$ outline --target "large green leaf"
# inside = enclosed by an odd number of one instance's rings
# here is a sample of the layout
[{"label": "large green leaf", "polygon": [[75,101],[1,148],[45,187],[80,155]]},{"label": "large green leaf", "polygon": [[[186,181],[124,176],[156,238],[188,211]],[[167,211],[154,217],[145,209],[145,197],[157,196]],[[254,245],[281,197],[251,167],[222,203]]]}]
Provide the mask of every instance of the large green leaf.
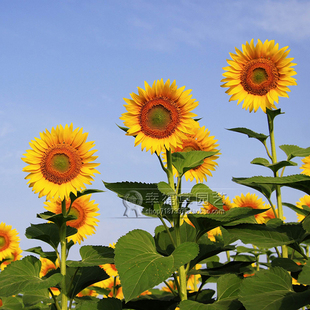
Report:
[{"label": "large green leaf", "polygon": [[235,300],[231,301],[232,300],[224,300],[218,301],[212,304],[204,304],[194,301],[190,300],[186,300],[181,302],[179,306],[181,310],[237,310],[241,310],[244,308],[243,307],[239,301]]},{"label": "large green leaf", "polygon": [[40,290],[35,290],[24,294],[23,297],[23,302],[26,307],[30,307],[41,303],[46,303],[51,302],[51,298],[50,298],[48,289],[42,289]]},{"label": "large green leaf", "polygon": [[210,157],[214,155],[219,152],[194,151],[191,151],[187,152],[178,152],[172,153],[172,163],[174,167],[175,167],[179,174],[181,176],[189,170],[197,167],[204,163],[204,159]]},{"label": "large green leaf", "polygon": [[13,262],[6,267],[0,274],[0,296],[11,296],[20,293],[31,292],[55,286],[61,281],[62,275],[58,273],[53,274],[53,275],[46,279],[41,279],[39,275],[41,267],[41,263],[40,260],[33,256],[26,256],[21,260]]},{"label": "large green leaf", "polygon": [[11,296],[9,297],[1,297],[2,303],[2,304],[1,308],[4,310],[23,310],[24,308],[21,298],[17,297],[13,297]]},{"label": "large green leaf", "polygon": [[291,223],[289,224],[284,224],[275,228],[264,224],[241,224],[234,226],[225,226],[225,229],[229,232],[231,236],[234,236],[240,239],[243,243],[248,244],[252,244],[258,247],[267,248],[285,245],[289,245],[295,243],[300,243],[303,239],[305,235],[305,232],[300,223]]},{"label": "large green leaf", "polygon": [[249,138],[254,138],[258,140],[264,144],[268,137],[267,135],[259,133],[257,133],[249,129],[242,127],[236,127],[238,128],[234,128],[228,129],[228,130],[244,134],[248,135]]},{"label": "large green leaf", "polygon": [[201,201],[208,202],[217,208],[221,210],[223,210],[223,204],[222,197],[216,191],[212,191],[208,186],[202,183],[198,183],[192,187],[190,195],[191,200],[196,201]]},{"label": "large green leaf", "polygon": [[310,176],[305,175],[301,174],[296,174],[298,175],[291,175],[283,177],[269,177],[257,176],[249,178],[233,178],[233,181],[237,182],[237,183],[253,187],[253,185],[263,185],[261,186],[270,185],[277,185],[290,187],[304,192],[310,195]]},{"label": "large green leaf", "polygon": [[[164,226],[162,225],[161,225],[155,228],[155,241],[158,252],[164,255],[169,255],[174,251],[174,247],[170,238]],[[180,226],[179,232],[180,234],[180,239],[181,243],[186,242],[195,242],[196,236],[196,229],[190,225],[185,222]],[[170,233],[174,241],[176,241],[176,236],[175,229],[176,228],[173,227],[169,228]]]},{"label": "large green leaf", "polygon": [[302,270],[302,267],[298,265],[292,260],[288,258],[284,258],[281,257],[273,259],[272,263],[272,267],[277,267],[275,266],[281,267],[286,270],[292,272],[297,272]]},{"label": "large green leaf", "polygon": [[310,155],[310,147],[306,148],[302,148],[298,146],[294,145],[282,145],[278,147],[283,150],[286,154],[288,159],[289,160],[295,157],[305,157]]},{"label": "large green leaf", "polygon": [[169,257],[164,257],[157,253],[155,243],[153,238],[148,232],[138,229],[129,232],[118,240],[115,250],[115,264],[120,276],[124,294],[126,301],[133,299],[146,290],[152,288],[167,279],[176,270],[180,267],[196,257],[199,250],[197,244],[188,242],[181,244]]},{"label": "large green leaf", "polygon": [[166,200],[168,196],[162,193],[158,188],[158,183],[150,183],[128,182],[121,182],[113,183],[103,182],[106,188],[114,192],[121,198],[132,203],[139,205],[146,208],[152,208],[155,203],[162,203]]},{"label": "large green leaf", "polygon": [[67,261],[67,265],[71,267],[88,267],[114,263],[114,249],[110,247],[102,246],[82,246],[80,249],[80,253],[82,260],[80,261]]},{"label": "large green leaf", "polygon": [[[309,285],[310,285],[310,265],[307,264],[302,267],[302,270],[298,276],[298,282],[302,284]],[[310,304],[310,301],[309,302]]]},{"label": "large green leaf", "polygon": [[294,292],[292,285],[292,279],[288,272],[280,267],[274,267],[267,270],[262,270],[256,273],[255,276],[244,279],[240,287],[239,300],[242,302],[246,309],[257,310],[296,310],[310,303],[310,290],[298,293]]},{"label": "large green leaf", "polygon": [[205,233],[210,230],[216,227],[225,225],[235,221],[255,215],[260,213],[266,211],[265,209],[254,209],[245,207],[243,208],[233,208],[227,211],[220,214],[219,213],[209,214],[188,214],[188,218],[193,224],[196,228],[198,232],[198,237],[201,237]]}]

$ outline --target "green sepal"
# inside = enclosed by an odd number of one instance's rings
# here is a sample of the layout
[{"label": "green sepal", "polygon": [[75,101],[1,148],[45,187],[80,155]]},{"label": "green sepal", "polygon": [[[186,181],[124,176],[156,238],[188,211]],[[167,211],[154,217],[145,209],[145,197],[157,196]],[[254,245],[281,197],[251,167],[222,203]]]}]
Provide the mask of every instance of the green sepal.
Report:
[{"label": "green sepal", "polygon": [[176,169],[177,170],[180,177],[184,175],[187,171],[197,167],[204,163],[204,159],[212,156],[218,153],[218,150],[217,152],[195,151],[190,151],[188,152],[176,152],[172,153],[172,164]]},{"label": "green sepal", "polygon": [[61,281],[62,275],[58,273],[54,274],[48,278],[44,279],[40,278],[41,263],[40,260],[33,256],[26,256],[21,260],[15,261],[9,264],[0,274],[0,296],[5,297],[15,295],[21,293],[31,292],[55,286]]},{"label": "green sepal", "polygon": [[114,249],[110,247],[104,246],[82,246],[80,249],[80,253],[82,260],[80,261],[76,261],[68,260],[66,264],[70,267],[88,267],[101,265],[106,264],[113,264],[114,262]]},{"label": "green sepal", "polygon": [[248,135],[249,138],[254,138],[258,140],[264,144],[268,137],[267,135],[261,133],[257,133],[249,129],[242,127],[238,127],[236,128],[226,129],[228,130],[244,134]]},{"label": "green sepal", "polygon": [[275,173],[280,169],[284,167],[291,166],[297,166],[297,163],[290,161],[282,161],[272,164],[270,164],[268,160],[264,158],[256,158],[252,160],[251,163],[252,164],[260,165],[266,167],[270,169]]}]

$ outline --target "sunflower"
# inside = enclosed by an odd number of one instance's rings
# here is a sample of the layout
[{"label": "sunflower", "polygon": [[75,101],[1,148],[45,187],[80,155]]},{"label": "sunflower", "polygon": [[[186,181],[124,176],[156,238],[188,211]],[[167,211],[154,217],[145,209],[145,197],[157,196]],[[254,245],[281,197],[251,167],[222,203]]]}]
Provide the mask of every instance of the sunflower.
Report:
[{"label": "sunflower", "polygon": [[118,276],[118,272],[115,266],[115,264],[104,264],[99,266],[103,269],[104,269],[105,272],[111,277],[113,277]]},{"label": "sunflower", "polygon": [[64,129],[60,124],[56,129],[52,128],[51,132],[47,131],[40,134],[40,139],[36,138],[29,143],[32,149],[28,150],[24,156],[26,157],[21,159],[29,165],[22,170],[30,173],[24,178],[29,180],[27,184],[31,187],[35,193],[39,193],[39,197],[47,196],[47,200],[60,197],[62,200],[69,197],[70,192],[76,193],[85,188],[85,184],[92,184],[94,173],[99,173],[95,168],[100,164],[92,162],[98,157],[93,155],[97,150],[89,150],[94,147],[94,142],[86,142],[88,133],[83,133],[83,129],[77,128],[74,131],[72,123],[70,126],[66,125]]},{"label": "sunflower", "polygon": [[163,79],[153,82],[152,87],[145,81],[145,90],[138,87],[138,95],[134,93],[130,94],[132,99],[123,98],[128,105],[124,105],[127,111],[119,118],[124,121],[124,125],[128,127],[127,134],[135,137],[135,146],[141,143],[141,149],[151,150],[152,155],[155,151],[159,155],[164,148],[168,150],[173,149],[178,146],[185,137],[185,133],[191,133],[194,121],[193,117],[197,115],[191,112],[199,103],[194,99],[191,99],[192,95],[190,95],[191,90],[184,91],[185,86],[178,89],[175,81],[170,85],[169,79],[164,83]]},{"label": "sunflower", "polygon": [[19,249],[19,242],[20,240],[18,236],[17,237],[18,233],[15,228],[13,230],[11,225],[6,225],[5,223],[1,222],[0,227],[0,262],[5,259],[9,257],[11,257],[12,254]]},{"label": "sunflower", "polygon": [[[302,206],[304,205],[310,207],[310,195],[306,195],[302,197],[301,197],[299,201],[297,203],[296,201],[296,206],[301,209],[303,209]],[[303,220],[305,217],[304,215],[297,213],[297,217],[299,222]]]},{"label": "sunflower", "polygon": [[[181,144],[172,151],[175,152],[201,151],[211,152],[215,152],[219,151],[215,148],[219,145],[215,143],[218,141],[214,139],[214,136],[209,136],[210,131],[204,127],[206,126],[200,127],[196,121],[194,128],[193,126],[192,130],[193,130],[192,134],[186,134],[185,138],[183,138]],[[205,158],[203,164],[195,168],[188,170],[184,175],[186,180],[192,181],[195,179],[197,183],[206,180],[207,182],[207,175],[212,176],[212,172],[218,164],[214,161],[220,156],[216,155],[212,155],[211,157]],[[163,161],[165,162],[167,161],[165,152],[162,153]],[[173,167],[174,174],[177,175],[177,170]]]},{"label": "sunflower", "polygon": [[301,160],[304,164],[299,168],[302,169],[304,170],[300,173],[303,174],[310,176],[310,156],[308,156],[306,157]]},{"label": "sunflower", "polygon": [[[95,204],[94,201],[90,201],[91,195],[85,195],[76,199],[73,203],[70,210],[69,215],[73,215],[77,217],[77,219],[68,221],[66,225],[73,227],[77,229],[77,233],[68,237],[68,240],[73,240],[74,243],[78,242],[80,244],[88,234],[89,236],[95,232],[95,227],[100,220],[94,218],[100,214],[96,212],[99,211],[98,204]],[[56,199],[58,200],[54,200],[45,202],[45,208],[50,211],[56,214],[62,213],[62,203],[60,198]],[[66,199],[66,209],[68,210],[70,206],[71,201]]]},{"label": "sunflower", "polygon": [[222,74],[225,78],[221,81],[225,83],[220,86],[230,88],[225,92],[232,96],[229,101],[238,100],[238,104],[243,101],[243,108],[256,112],[259,107],[265,112],[267,107],[269,109],[276,108],[274,102],[278,103],[278,97],[287,97],[290,89],[286,86],[297,85],[296,79],[292,77],[296,74],[294,69],[295,63],[291,63],[294,58],[287,58],[290,51],[285,47],[279,49],[279,45],[275,44],[274,40],[269,41],[267,40],[263,43],[259,40],[255,47],[253,38],[250,43],[246,42],[246,45],[242,45],[242,52],[235,47],[236,54],[230,53],[232,60],[227,60],[229,66],[223,68],[226,72]]},{"label": "sunflower", "polygon": [[22,257],[21,252],[22,254],[22,250],[18,247],[8,256],[3,259],[5,259],[0,265],[0,269],[3,270],[4,270],[4,268],[12,262],[15,261],[20,260]]},{"label": "sunflower", "polygon": [[[265,209],[267,208],[264,201],[255,194],[253,194],[247,193],[246,195],[242,194],[240,195],[242,196],[236,196],[234,197],[232,206],[233,208],[238,207],[248,207],[254,209]],[[261,212],[260,214],[256,214],[255,217],[256,221],[260,224],[265,222],[265,219]]]}]

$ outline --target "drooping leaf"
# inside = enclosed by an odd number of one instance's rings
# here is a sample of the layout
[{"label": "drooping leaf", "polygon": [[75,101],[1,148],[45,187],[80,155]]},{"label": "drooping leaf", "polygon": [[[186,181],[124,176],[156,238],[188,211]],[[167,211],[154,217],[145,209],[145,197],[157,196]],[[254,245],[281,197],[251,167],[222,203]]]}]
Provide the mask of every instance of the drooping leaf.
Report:
[{"label": "drooping leaf", "polygon": [[71,192],[70,195],[71,204],[72,203],[78,198],[85,195],[89,195],[91,194],[104,192],[104,191],[96,189],[85,189],[81,191],[77,191],[77,192],[76,196],[75,194]]},{"label": "drooping leaf", "polygon": [[283,177],[269,177],[257,176],[249,178],[233,178],[233,181],[237,182],[237,183],[253,187],[252,185],[277,185],[290,187],[304,192],[309,195],[310,195],[310,176],[305,175],[301,174],[297,174],[295,175],[291,175]]},{"label": "drooping leaf", "polygon": [[309,211],[305,209],[298,208],[298,207],[290,203],[283,202],[282,204],[285,206],[289,207],[291,209],[297,213],[302,215],[307,216],[309,213],[310,215],[310,211]]},{"label": "drooping leaf", "polygon": [[214,155],[219,152],[194,151],[191,151],[187,152],[176,152],[172,153],[172,165],[175,167],[179,174],[179,176],[181,176],[189,170],[197,167],[204,163],[204,159],[210,157]]},{"label": "drooping leaf", "polygon": [[175,270],[197,256],[198,252],[198,244],[188,242],[181,244],[169,257],[164,257],[157,253],[155,243],[153,238],[148,232],[138,229],[129,232],[118,240],[115,250],[115,264],[120,276],[120,280],[122,284],[124,294],[126,301],[133,299],[146,290],[151,288],[167,279]]},{"label": "drooping leaf", "polygon": [[73,215],[63,216],[63,214],[62,213],[58,214],[48,211],[46,211],[46,212],[38,214],[37,213],[37,217],[54,223],[59,227],[61,227],[62,224],[71,220],[76,220],[77,218],[77,217]]},{"label": "drooping leaf", "polygon": [[109,278],[109,277],[103,269],[98,266],[94,266],[92,267],[80,267],[76,268],[72,267],[68,267],[67,270],[66,279],[67,287],[71,287],[70,288],[67,295],[71,298],[73,298],[81,291],[85,288],[93,284],[98,282]]},{"label": "drooping leaf", "polygon": [[53,275],[46,279],[41,279],[39,275],[41,267],[41,263],[40,260],[33,256],[26,256],[21,260],[13,262],[6,267],[0,274],[0,296],[11,296],[16,294],[29,292],[43,289],[55,286],[61,281],[62,275],[58,273],[53,274]]},{"label": "drooping leaf", "polygon": [[294,292],[292,285],[292,279],[288,272],[280,267],[274,267],[267,270],[262,270],[257,272],[255,276],[244,279],[240,287],[239,296],[240,301],[242,302],[246,309],[257,310],[296,310],[308,304],[310,296],[310,290],[298,293]]},{"label": "drooping leaf", "polygon": [[208,202],[215,207],[221,210],[223,210],[223,203],[222,198],[217,191],[213,191],[206,185],[202,183],[197,183],[199,184],[194,185],[191,190],[190,196],[193,201],[201,201]]},{"label": "drooping leaf", "polygon": [[103,182],[106,188],[114,192],[122,199],[131,203],[147,208],[152,208],[155,203],[162,203],[166,200],[168,196],[159,191],[158,188],[157,183],[150,183],[128,182],[121,182],[113,183]]},{"label": "drooping leaf", "polygon": [[43,251],[41,247],[40,246],[32,248],[31,248],[24,251],[30,252],[36,254],[38,254],[40,257],[49,259],[50,260],[53,262],[55,262],[57,258],[57,255],[55,251],[48,251],[50,252]]},{"label": "drooping leaf", "polygon": [[302,148],[295,145],[282,145],[278,147],[283,150],[287,156],[288,160],[289,160],[295,157],[305,157],[310,155],[310,147],[306,148]]},{"label": "drooping leaf", "polygon": [[264,158],[256,158],[252,160],[251,163],[252,164],[260,165],[266,167],[270,169],[275,173],[280,169],[284,167],[291,166],[297,166],[297,163],[290,161],[282,161],[272,164],[266,159]]},{"label": "drooping leaf", "polygon": [[114,249],[110,247],[102,246],[82,246],[80,249],[80,253],[82,260],[80,261],[67,261],[67,265],[71,267],[88,267],[101,265],[106,264],[110,264],[114,263]]},{"label": "drooping leaf", "polygon": [[247,186],[256,190],[263,194],[266,197],[270,199],[271,196],[273,192],[277,188],[272,184],[268,184],[259,182],[264,180],[256,180],[252,182],[248,180],[253,178],[237,178],[233,177],[232,180],[232,181],[242,185]]},{"label": "drooping leaf", "polygon": [[[58,246],[60,241],[59,236],[59,230],[57,226],[53,223],[45,223],[43,224],[31,224],[31,226],[26,229],[26,233],[25,234],[28,239],[35,239],[40,240],[47,243],[53,247],[56,250]],[[67,226],[67,236],[74,235],[77,231],[77,229],[69,226]]]},{"label": "drooping leaf", "polygon": [[210,230],[219,226],[222,226],[241,219],[258,214],[265,211],[265,209],[254,209],[246,207],[244,208],[233,208],[227,211],[222,214],[214,213],[216,214],[188,214],[188,218],[193,224],[197,228],[198,239],[205,233]]},{"label": "drooping leaf", "polygon": [[239,128],[234,128],[228,129],[228,130],[244,134],[248,135],[249,138],[254,138],[258,140],[263,143],[267,140],[268,136],[264,134],[258,133],[255,132],[249,129],[242,127],[237,127]]}]

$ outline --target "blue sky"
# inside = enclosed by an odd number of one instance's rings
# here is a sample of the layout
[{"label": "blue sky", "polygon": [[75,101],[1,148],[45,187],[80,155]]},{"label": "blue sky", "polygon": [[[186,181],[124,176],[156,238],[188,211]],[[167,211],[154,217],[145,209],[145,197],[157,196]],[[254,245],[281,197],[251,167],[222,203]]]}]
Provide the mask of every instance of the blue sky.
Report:
[{"label": "blue sky", "polygon": [[[267,133],[266,115],[261,111],[250,113],[229,100],[220,82],[230,52],[251,39],[274,40],[282,47],[287,45],[291,49],[290,57],[295,57],[298,86],[291,87],[290,99],[281,98],[278,106],[286,113],[276,119],[276,144],[294,144],[304,147],[310,146],[309,133],[308,78],[309,74],[310,2],[297,0],[287,1],[157,1],[135,0],[105,1],[93,0],[83,1],[1,0],[0,5],[0,42],[1,46],[0,93],[0,129],[1,221],[11,225],[19,231],[23,250],[40,244],[25,237],[24,232],[30,223],[40,223],[35,214],[43,212],[44,198],[39,199],[28,187],[22,169],[25,165],[21,158],[29,147],[28,143],[41,132],[60,124],[73,123],[74,127],[83,127],[89,134],[88,141],[95,141],[100,171],[91,187],[105,190],[101,180],[109,182],[126,181],[157,182],[166,180],[155,155],[141,151],[140,147],[134,147],[134,139],[126,136],[115,124],[122,124],[119,118],[125,111],[123,98],[129,98],[130,92],[137,92],[137,86],[143,87],[145,80],[150,84],[157,79],[176,80],[177,85],[192,89],[192,96],[200,102],[194,113],[203,119],[199,122],[208,128],[218,141],[221,152],[217,169],[206,184],[213,189],[226,194],[231,198],[242,193],[247,193],[248,189],[231,182],[232,177],[259,175],[271,175],[265,168],[249,164],[253,158],[266,156],[260,142],[226,130],[235,127],[247,127],[258,132]],[[150,219],[121,218],[125,210],[121,200],[113,193],[107,191],[93,197],[99,205],[100,215],[96,234],[89,237],[84,243],[108,245],[130,230],[137,228],[145,229],[152,233],[159,221]],[[294,203],[304,194],[300,192],[283,190],[284,201]],[[288,174],[300,173],[300,169],[296,167],[285,170]],[[288,220],[296,221],[296,215],[286,210]],[[278,149],[278,159],[284,159],[282,153]],[[190,188],[193,184],[185,183],[185,188]]]}]

